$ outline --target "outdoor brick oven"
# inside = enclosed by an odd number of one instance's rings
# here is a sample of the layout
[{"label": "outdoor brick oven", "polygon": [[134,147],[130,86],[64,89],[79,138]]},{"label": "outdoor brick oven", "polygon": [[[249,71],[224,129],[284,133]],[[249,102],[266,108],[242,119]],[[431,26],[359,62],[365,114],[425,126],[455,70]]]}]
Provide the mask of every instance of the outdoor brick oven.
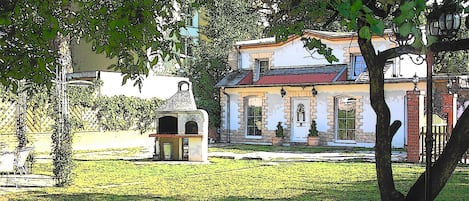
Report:
[{"label": "outdoor brick oven", "polygon": [[155,137],[155,148],[154,159],[161,160],[186,160],[191,161],[206,162],[208,158],[208,116],[207,112],[201,109],[197,109],[193,96],[191,83],[187,81],[182,81],[178,83],[178,92],[166,101],[165,104],[156,109],[156,121],[155,125],[157,134],[150,134],[150,137]]}]

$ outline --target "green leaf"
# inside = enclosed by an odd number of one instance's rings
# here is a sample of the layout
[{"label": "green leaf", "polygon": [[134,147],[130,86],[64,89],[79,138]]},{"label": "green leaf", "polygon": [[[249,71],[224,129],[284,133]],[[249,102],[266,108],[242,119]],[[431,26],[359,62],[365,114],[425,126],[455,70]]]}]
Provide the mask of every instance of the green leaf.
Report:
[{"label": "green leaf", "polygon": [[355,13],[362,9],[362,5],[363,5],[361,0],[355,0],[351,6],[350,11],[351,9],[351,13]]},{"label": "green leaf", "polygon": [[364,26],[360,28],[359,32],[359,36],[364,39],[370,40],[371,38],[371,36],[370,27],[366,26]]},{"label": "green leaf", "polygon": [[11,23],[10,19],[7,17],[0,17],[0,25],[7,25]]},{"label": "green leaf", "polygon": [[399,28],[399,34],[402,36],[406,36],[410,34],[413,26],[412,25],[411,23],[406,23],[402,24]]},{"label": "green leaf", "polygon": [[122,85],[125,85],[127,81],[130,77],[132,75],[128,74],[125,74],[122,80]]},{"label": "green leaf", "polygon": [[370,8],[365,5],[363,6],[362,7],[362,8],[365,13],[372,14],[373,12]]},{"label": "green leaf", "polygon": [[377,24],[373,24],[371,27],[372,32],[378,35],[382,36],[384,33],[385,26],[383,21],[379,21]]},{"label": "green leaf", "polygon": [[404,13],[408,12],[414,9],[415,7],[415,2],[413,1],[405,1],[400,7],[401,12]]},{"label": "green leaf", "polygon": [[429,35],[428,33],[427,35],[427,46],[431,46],[433,43],[438,42],[438,37]]},{"label": "green leaf", "polygon": [[348,18],[350,15],[350,4],[348,3],[343,3],[339,5],[339,13],[346,18]]}]

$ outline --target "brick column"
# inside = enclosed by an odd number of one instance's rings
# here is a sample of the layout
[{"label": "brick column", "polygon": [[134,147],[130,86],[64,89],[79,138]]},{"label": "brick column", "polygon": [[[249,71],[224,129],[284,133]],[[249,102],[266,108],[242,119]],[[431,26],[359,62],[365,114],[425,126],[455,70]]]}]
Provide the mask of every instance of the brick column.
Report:
[{"label": "brick column", "polygon": [[419,140],[420,124],[419,126],[420,120],[419,116],[420,110],[420,91],[407,91],[406,95],[407,99],[407,140],[407,161],[415,163],[419,162]]},{"label": "brick column", "polygon": [[442,107],[443,105],[442,111],[445,113],[447,113],[447,130],[449,134],[451,134],[453,127],[454,123],[455,107],[455,97],[458,95],[454,94],[442,94]]}]

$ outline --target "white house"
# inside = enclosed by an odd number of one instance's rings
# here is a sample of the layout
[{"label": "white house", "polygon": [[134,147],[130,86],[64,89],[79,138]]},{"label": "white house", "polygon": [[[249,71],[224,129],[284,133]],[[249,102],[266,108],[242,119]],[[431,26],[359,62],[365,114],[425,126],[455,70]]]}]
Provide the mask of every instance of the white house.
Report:
[{"label": "white house", "polygon": [[[312,120],[316,121],[322,145],[373,147],[375,140],[375,130],[376,116],[370,104],[368,79],[366,65],[360,52],[357,42],[357,34],[349,32],[345,33],[329,32],[309,30],[305,32],[305,36],[319,39],[329,47],[333,49],[333,53],[339,61],[331,64],[321,55],[316,52],[305,49],[304,44],[300,37],[292,37],[283,42],[277,42],[272,38],[237,42],[229,58],[233,70],[216,85],[220,87],[221,99],[221,141],[234,143],[271,144],[271,138],[275,135],[276,125],[281,121],[285,131],[285,143],[305,143]],[[417,75],[421,78],[426,76],[426,64],[416,65],[410,61],[410,57],[405,56],[400,58],[389,60],[385,69],[385,92],[386,100],[392,112],[391,121],[398,120],[404,122],[402,127],[398,131],[392,142],[392,147],[404,147],[406,143],[406,91],[414,89],[413,76]],[[376,37],[372,40],[377,52],[396,46],[388,38]],[[421,89],[425,89],[424,78],[416,86]]]}]

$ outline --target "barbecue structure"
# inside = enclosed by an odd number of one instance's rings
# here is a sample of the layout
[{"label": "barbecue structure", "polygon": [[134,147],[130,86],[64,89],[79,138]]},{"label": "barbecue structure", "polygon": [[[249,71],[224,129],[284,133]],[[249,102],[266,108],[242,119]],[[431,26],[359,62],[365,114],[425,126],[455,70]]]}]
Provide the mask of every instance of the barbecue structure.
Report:
[{"label": "barbecue structure", "polygon": [[155,137],[155,147],[154,160],[178,160],[200,162],[206,162],[208,158],[208,115],[206,111],[201,109],[197,109],[193,95],[191,83],[187,81],[180,81],[178,84],[178,91],[161,106],[156,111],[156,120],[155,125],[157,133],[148,135],[151,137]]}]

